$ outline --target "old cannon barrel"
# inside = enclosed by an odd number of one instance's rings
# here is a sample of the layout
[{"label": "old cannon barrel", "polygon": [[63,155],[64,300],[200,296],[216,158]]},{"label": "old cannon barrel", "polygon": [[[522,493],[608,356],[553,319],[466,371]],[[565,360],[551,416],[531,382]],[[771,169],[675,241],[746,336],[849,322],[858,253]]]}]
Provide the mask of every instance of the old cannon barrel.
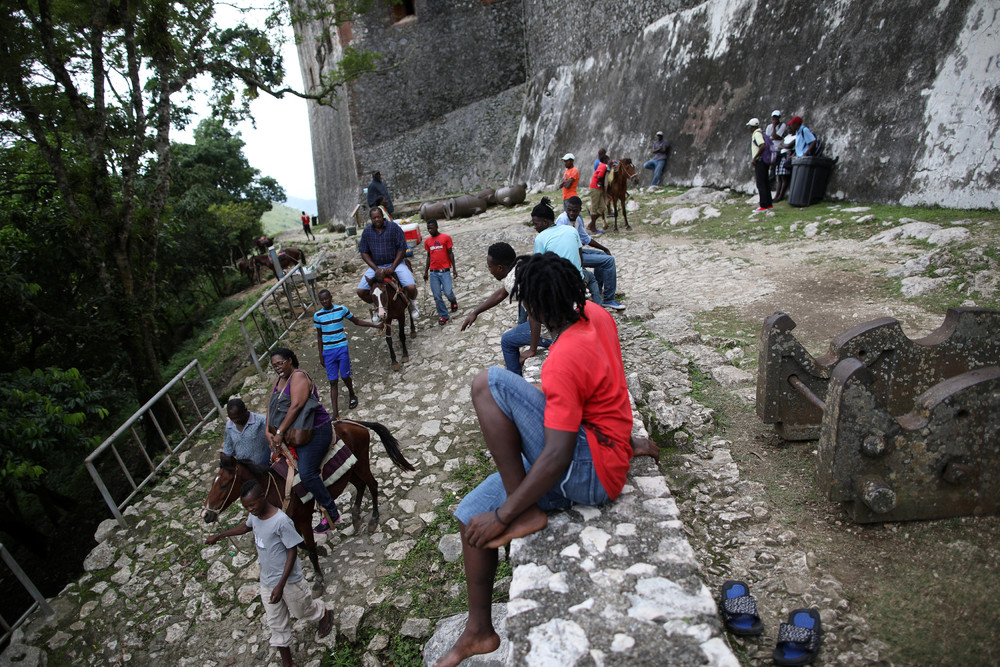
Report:
[{"label": "old cannon barrel", "polygon": [[478,192],[475,196],[485,201],[488,206],[497,204],[496,195],[496,191],[491,188],[487,188]]},{"label": "old cannon barrel", "polygon": [[421,218],[425,220],[437,220],[450,218],[449,212],[444,202],[424,202],[421,206],[419,212]]},{"label": "old cannon barrel", "polygon": [[515,185],[502,188],[496,191],[496,199],[497,203],[510,207],[524,202],[526,198],[527,188],[527,183],[522,183]]},{"label": "old cannon barrel", "polygon": [[451,217],[467,217],[481,213],[485,211],[487,207],[486,201],[474,195],[468,195],[468,194],[449,200],[451,211]]}]

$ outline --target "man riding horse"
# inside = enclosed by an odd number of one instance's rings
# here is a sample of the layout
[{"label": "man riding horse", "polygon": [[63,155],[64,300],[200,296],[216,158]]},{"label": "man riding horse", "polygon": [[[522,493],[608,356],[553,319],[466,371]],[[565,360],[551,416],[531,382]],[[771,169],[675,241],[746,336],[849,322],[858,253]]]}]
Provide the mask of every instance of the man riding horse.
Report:
[{"label": "man riding horse", "polygon": [[[357,295],[368,304],[373,304],[371,291],[373,283],[380,282],[394,272],[409,301],[411,318],[418,318],[418,309],[416,304],[417,290],[412,273],[404,262],[405,254],[408,249],[403,231],[397,224],[391,221],[386,221],[382,212],[377,206],[370,209],[371,222],[362,232],[359,249],[362,258],[369,268],[363,276],[357,288]],[[379,323],[377,312],[371,321]]]}]

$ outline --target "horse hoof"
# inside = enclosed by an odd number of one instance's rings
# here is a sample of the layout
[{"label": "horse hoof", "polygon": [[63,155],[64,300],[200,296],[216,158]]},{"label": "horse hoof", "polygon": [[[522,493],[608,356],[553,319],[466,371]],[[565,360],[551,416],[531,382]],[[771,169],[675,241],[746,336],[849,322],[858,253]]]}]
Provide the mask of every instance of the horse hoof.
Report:
[{"label": "horse hoof", "polygon": [[403,356],[401,359],[402,363],[408,363],[409,361],[409,357],[407,356]]},{"label": "horse hoof", "polygon": [[391,365],[391,369],[394,371],[400,371],[401,367],[401,365],[397,362],[393,362]]},{"label": "horse hoof", "polygon": [[312,585],[312,591],[318,593],[322,593],[325,588],[324,583],[318,580]]},{"label": "horse hoof", "polygon": [[318,557],[324,557],[328,555],[327,549],[322,545],[316,545],[316,552]]},{"label": "horse hoof", "polygon": [[368,524],[368,533],[375,533],[378,527],[378,519],[371,519]]},{"label": "horse hoof", "polygon": [[629,225],[626,225],[625,228],[626,231],[631,231],[632,229],[633,228]]}]

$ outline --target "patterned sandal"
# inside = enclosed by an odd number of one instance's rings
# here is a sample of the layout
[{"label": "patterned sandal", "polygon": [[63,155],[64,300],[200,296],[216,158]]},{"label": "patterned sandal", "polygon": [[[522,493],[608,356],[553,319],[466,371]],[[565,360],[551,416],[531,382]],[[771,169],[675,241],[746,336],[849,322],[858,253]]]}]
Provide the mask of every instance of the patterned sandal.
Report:
[{"label": "patterned sandal", "polygon": [[762,634],[763,624],[758,613],[755,599],[749,594],[749,587],[745,582],[736,580],[728,580],[722,585],[720,607],[724,624],[727,630],[735,635],[745,636]]},{"label": "patterned sandal", "polygon": [[773,653],[774,664],[790,666],[804,665],[812,663],[818,654],[821,640],[821,622],[819,612],[815,609],[797,609],[790,612],[788,623],[781,623],[779,629],[777,640],[777,645]]}]

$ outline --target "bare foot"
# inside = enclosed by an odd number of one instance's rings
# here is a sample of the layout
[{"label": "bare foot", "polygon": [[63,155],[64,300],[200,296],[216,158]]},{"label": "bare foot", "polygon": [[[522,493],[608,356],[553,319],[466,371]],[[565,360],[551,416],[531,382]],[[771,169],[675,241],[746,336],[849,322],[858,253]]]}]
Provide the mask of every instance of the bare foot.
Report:
[{"label": "bare foot", "polygon": [[491,627],[489,634],[479,635],[471,634],[467,627],[449,652],[444,655],[435,663],[433,667],[455,667],[465,659],[475,655],[486,654],[493,652],[500,646],[500,637]]},{"label": "bare foot", "polygon": [[647,438],[643,438],[631,437],[630,442],[633,452],[633,457],[640,456],[649,456],[658,462],[660,454],[659,446],[653,441]]},{"label": "bare foot", "polygon": [[537,505],[533,505],[517,517],[504,530],[501,534],[486,544],[486,548],[491,549],[499,548],[516,538],[523,537],[541,530],[547,526],[547,515]]}]

